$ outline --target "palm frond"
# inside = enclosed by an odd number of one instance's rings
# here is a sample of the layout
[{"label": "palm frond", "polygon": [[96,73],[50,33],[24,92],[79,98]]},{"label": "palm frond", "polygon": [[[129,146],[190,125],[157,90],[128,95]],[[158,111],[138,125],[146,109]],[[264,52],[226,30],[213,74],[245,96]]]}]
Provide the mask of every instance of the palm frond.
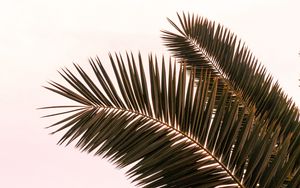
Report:
[{"label": "palm frond", "polygon": [[241,41],[231,32],[226,28],[221,25],[202,17],[183,13],[182,16],[178,15],[180,26],[177,26],[172,20],[168,21],[173,25],[177,32],[164,31],[162,36],[164,43],[173,54],[177,58],[183,59],[185,63],[199,71],[204,68],[209,69],[212,76],[222,78],[220,82],[224,84],[239,97],[240,102],[247,106],[254,106],[257,110],[255,115],[267,116],[270,122],[276,121],[281,127],[281,133],[285,136],[290,133],[293,133],[299,125],[299,113],[297,108],[293,102],[284,93],[277,83],[274,83],[272,76],[266,70],[258,61]]},{"label": "palm frond", "polygon": [[[70,86],[64,86],[55,82],[50,82],[51,86],[45,88],[81,104],[73,113],[69,109],[61,114],[71,113],[66,117],[50,127],[60,126],[54,133],[65,130],[64,134],[59,143],[67,143],[76,142],[76,146],[85,151],[108,158],[119,167],[124,167],[133,164],[126,174],[138,185],[144,187],[214,187],[218,186],[245,187],[254,187],[258,185],[271,185],[282,186],[300,154],[299,149],[289,152],[290,148],[295,146],[291,144],[294,138],[292,134],[288,135],[281,145],[277,143],[281,129],[275,121],[270,125],[268,119],[264,116],[255,116],[256,112],[253,107],[247,109],[228,88],[219,84],[219,80],[208,69],[191,69],[191,74],[186,73],[187,68],[184,63],[177,67],[170,62],[166,68],[164,58],[159,64],[156,57],[149,56],[149,74],[145,73],[141,56],[140,54],[136,60],[133,55],[126,54],[125,59],[120,55],[110,56],[111,65],[113,69],[114,75],[106,71],[99,58],[89,60],[96,79],[94,80],[78,65],[74,65],[80,76],[77,76],[66,68],[61,74]],[[289,182],[299,182],[294,179]],[[193,84],[197,78],[197,85]]]},{"label": "palm frond", "polygon": [[[255,117],[263,117],[267,119],[269,125],[268,129],[275,131],[278,125],[281,128],[277,142],[280,146],[288,136],[292,134],[291,146],[288,150],[288,153],[293,153],[298,150],[300,144],[299,139],[300,135],[299,128],[299,111],[295,104],[282,90],[277,82],[274,82],[272,77],[262,65],[258,61],[241,41],[228,29],[221,25],[202,17],[183,13],[181,17],[178,13],[179,24],[177,25],[169,19],[169,21],[175,28],[176,32],[164,31],[162,36],[164,43],[176,58],[182,59],[189,67],[196,68],[196,72],[200,72],[204,68],[210,70],[212,76],[220,78],[220,83],[229,89],[237,98],[241,104],[248,108],[254,107],[256,109]],[[300,167],[300,158],[299,156],[293,170],[295,173]],[[277,126],[271,126],[276,124]]]}]

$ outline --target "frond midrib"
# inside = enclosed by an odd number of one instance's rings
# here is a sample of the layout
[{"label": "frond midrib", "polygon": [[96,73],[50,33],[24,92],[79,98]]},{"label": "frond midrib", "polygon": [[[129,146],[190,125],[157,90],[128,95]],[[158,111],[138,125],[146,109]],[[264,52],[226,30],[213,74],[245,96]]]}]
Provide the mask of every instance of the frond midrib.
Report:
[{"label": "frond midrib", "polygon": [[141,112],[129,109],[125,109],[109,106],[92,105],[92,106],[90,107],[100,109],[98,108],[110,109],[120,111],[125,111],[134,114],[139,115],[156,122],[161,124],[169,129],[171,129],[177,133],[182,135],[202,150],[204,150],[209,156],[213,158],[213,159],[219,166],[221,168],[237,183],[239,187],[244,188],[246,187],[241,183],[241,182],[226,166],[205,147],[205,146],[198,142],[189,135],[186,133],[178,129],[177,129],[169,124],[158,119],[150,116],[146,114],[141,113]]},{"label": "frond midrib", "polygon": [[185,36],[188,41],[189,42],[200,51],[202,52],[207,61],[209,61],[214,68],[218,73],[218,75],[222,80],[228,88],[229,90],[235,94],[236,98],[245,108],[245,113],[249,113],[252,111],[250,110],[253,106],[250,104],[244,99],[241,93],[242,91],[234,87],[231,83],[226,77],[226,74],[217,66],[215,62],[207,52],[196,43],[193,39],[188,36]]}]

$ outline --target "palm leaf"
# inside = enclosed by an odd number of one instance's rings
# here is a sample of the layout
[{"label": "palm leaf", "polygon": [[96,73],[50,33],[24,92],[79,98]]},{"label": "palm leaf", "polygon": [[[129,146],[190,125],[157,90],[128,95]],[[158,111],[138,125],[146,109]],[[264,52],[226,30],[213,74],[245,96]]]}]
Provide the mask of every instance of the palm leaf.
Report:
[{"label": "palm leaf", "polygon": [[[95,81],[78,65],[74,65],[79,75],[76,75],[66,68],[61,74],[70,86],[64,86],[53,81],[47,89],[81,104],[72,113],[67,105],[67,111],[53,115],[71,114],[50,127],[60,126],[53,132],[66,131],[59,143],[67,143],[76,142],[75,146],[84,151],[105,157],[121,168],[133,164],[127,172],[128,176],[141,187],[228,187],[254,187],[258,185],[271,185],[282,186],[286,184],[285,180],[290,174],[297,158],[300,154],[299,148],[292,153],[288,151],[290,147],[296,147],[291,144],[294,137],[291,133],[283,143],[278,146],[277,141],[281,130],[274,121],[271,126],[266,116],[256,116],[255,108],[243,105],[237,98],[235,94],[226,87],[219,84],[219,79],[206,69],[197,70],[191,68],[191,74],[187,74],[185,64],[177,67],[170,62],[166,68],[164,58],[159,64],[156,57],[149,55],[149,73],[145,74],[141,54],[137,59],[127,53],[125,59],[120,55],[110,56],[110,61],[115,75],[107,72],[99,58],[89,60],[96,79]],[[291,182],[296,184],[295,177]],[[195,88],[195,78],[198,82]],[[276,149],[277,153],[271,152]],[[282,169],[285,173],[281,174]]]},{"label": "palm leaf", "polygon": [[[255,117],[265,117],[269,124],[268,129],[275,131],[277,126],[281,127],[277,143],[280,146],[289,134],[293,134],[292,145],[287,152],[294,153],[298,148],[300,144],[299,139],[299,110],[293,102],[282,90],[277,82],[274,83],[272,76],[268,74],[266,70],[258,61],[241,41],[228,29],[221,25],[214,22],[210,21],[205,18],[183,13],[181,17],[178,13],[179,22],[179,26],[169,19],[169,21],[174,27],[177,32],[164,31],[162,36],[164,43],[176,58],[182,59],[189,67],[196,68],[196,72],[200,72],[204,68],[208,69],[213,77],[220,77],[220,83],[229,89],[237,98],[241,104],[248,108],[254,107],[256,109]],[[296,173],[300,166],[300,158],[299,156],[296,165],[293,167]]]},{"label": "palm leaf", "polygon": [[222,78],[221,82],[233,92],[245,106],[254,106],[257,110],[255,115],[268,116],[270,122],[278,122],[281,126],[281,132],[285,132],[285,136],[296,129],[299,125],[299,113],[297,108],[293,102],[283,92],[277,83],[273,84],[273,79],[271,75],[267,73],[266,69],[263,67],[242,42],[238,40],[236,36],[226,28],[214,22],[210,21],[205,18],[183,13],[182,17],[178,14],[180,26],[177,26],[172,20],[168,21],[173,25],[177,32],[164,31],[162,36],[164,43],[176,58],[184,59],[184,61],[187,65],[196,68],[197,72],[204,68],[209,69],[212,76]]}]

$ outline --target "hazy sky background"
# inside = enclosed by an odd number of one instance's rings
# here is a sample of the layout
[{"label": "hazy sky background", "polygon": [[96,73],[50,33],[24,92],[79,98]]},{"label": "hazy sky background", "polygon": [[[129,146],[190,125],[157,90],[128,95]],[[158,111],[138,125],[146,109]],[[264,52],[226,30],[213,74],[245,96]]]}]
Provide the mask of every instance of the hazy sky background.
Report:
[{"label": "hazy sky background", "polygon": [[192,0],[188,1],[170,0],[150,1],[126,0],[120,1],[110,0],[106,1],[92,0],[79,1],[53,0],[49,1],[35,0],[20,1],[8,0],[2,0],[0,7],[0,124],[0,187],[19,188],[19,187],[42,188],[79,188],[83,187],[92,188],[133,187],[125,177],[122,171],[116,169],[105,160],[82,153],[72,147],[57,146],[56,143],[61,135],[49,136],[50,131],[43,128],[54,122],[54,119],[39,119],[44,113],[35,109],[38,107],[56,104],[63,104],[66,100],[51,93],[41,87],[49,80],[60,80],[57,70],[63,67],[70,67],[73,62],[77,62],[83,67],[88,67],[88,58],[98,56],[105,61],[109,51],[123,52],[127,49],[136,52],[140,50],[145,57],[150,52],[167,54],[160,38],[160,30],[171,28],[165,17],[176,18],[176,12],[187,11],[201,15],[221,23],[228,27],[238,35],[281,84],[284,90],[300,105],[300,91],[298,78],[300,77],[300,57],[298,53],[300,49],[300,1],[296,0],[229,0],[225,1],[207,0]]}]

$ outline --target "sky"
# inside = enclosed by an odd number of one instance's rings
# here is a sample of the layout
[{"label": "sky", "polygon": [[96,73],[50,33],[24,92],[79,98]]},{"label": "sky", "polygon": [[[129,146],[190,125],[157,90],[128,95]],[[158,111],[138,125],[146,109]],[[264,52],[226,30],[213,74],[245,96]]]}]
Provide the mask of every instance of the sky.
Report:
[{"label": "sky", "polygon": [[284,90],[296,103],[300,105],[300,90],[299,86],[300,70],[300,27],[299,23],[300,15],[300,1],[294,0],[229,0],[225,1],[209,0],[196,0],[184,1],[179,0],[149,1],[127,0],[120,1],[112,0],[107,1],[97,0],[53,0],[49,1],[37,0],[18,1],[14,0],[2,0],[0,8],[0,119],[0,187],[18,188],[23,187],[37,188],[39,187],[50,188],[54,187],[77,188],[85,187],[90,188],[102,187],[109,188],[121,187],[128,188],[135,186],[124,176],[124,170],[117,169],[104,159],[83,153],[71,146],[66,147],[56,145],[61,135],[49,135],[50,130],[44,128],[54,122],[56,118],[48,119],[39,118],[46,113],[35,109],[42,106],[64,104],[66,100],[42,88],[50,80],[60,81],[60,77],[56,70],[65,67],[71,67],[74,61],[84,68],[88,68],[88,58],[98,56],[104,61],[108,62],[108,52],[119,52],[132,51],[136,54],[139,50],[145,57],[151,52],[169,56],[160,38],[160,30],[171,28],[166,18],[176,19],[176,12],[187,12],[194,13],[223,24],[236,34],[243,40],[253,53],[281,85]]}]

